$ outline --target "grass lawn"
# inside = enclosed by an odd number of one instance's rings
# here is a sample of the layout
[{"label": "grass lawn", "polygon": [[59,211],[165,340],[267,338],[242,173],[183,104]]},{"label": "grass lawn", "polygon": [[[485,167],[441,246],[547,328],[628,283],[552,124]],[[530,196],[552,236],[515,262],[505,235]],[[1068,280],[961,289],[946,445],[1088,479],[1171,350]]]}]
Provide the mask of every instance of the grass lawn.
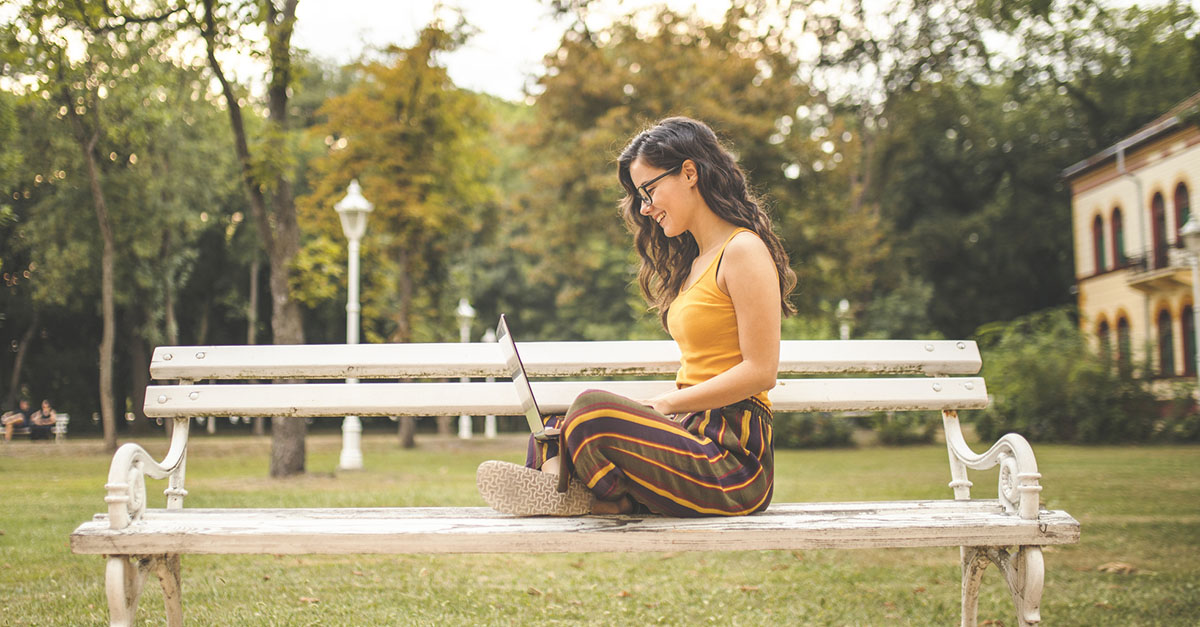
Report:
[{"label": "grass lawn", "polygon": [[[958,621],[960,580],[957,548],[793,552],[422,556],[183,556],[184,613],[189,625],[427,625],[504,624],[947,625]],[[1047,625],[1194,625],[1200,622],[1200,450],[1199,446],[1095,448],[1036,445],[1047,507],[1066,510],[1082,522],[1082,543],[1046,550],[1047,579],[1041,612]],[[365,437],[365,471],[336,473],[339,439],[324,435],[309,437],[308,475],[290,480],[267,479],[269,439],[196,435],[188,453],[187,507],[483,505],[474,488],[474,468],[485,459],[523,460],[523,441],[512,436],[464,442],[424,436],[416,450],[400,451],[389,436]],[[80,523],[104,509],[103,488],[110,458],[96,441],[76,440],[63,444],[18,442],[0,447],[0,625],[99,625],[107,622],[102,558],[70,554],[67,535]],[[776,502],[950,498],[947,453],[939,446],[777,452]],[[981,624],[1015,625],[1003,578],[991,567],[985,576],[979,616]],[[164,624],[161,593],[152,575],[142,596],[138,618],[146,624]],[[995,473],[972,474],[978,497],[995,495]],[[165,482],[149,481],[151,506],[163,507]],[[168,445],[165,439],[142,442],[160,460]]]}]

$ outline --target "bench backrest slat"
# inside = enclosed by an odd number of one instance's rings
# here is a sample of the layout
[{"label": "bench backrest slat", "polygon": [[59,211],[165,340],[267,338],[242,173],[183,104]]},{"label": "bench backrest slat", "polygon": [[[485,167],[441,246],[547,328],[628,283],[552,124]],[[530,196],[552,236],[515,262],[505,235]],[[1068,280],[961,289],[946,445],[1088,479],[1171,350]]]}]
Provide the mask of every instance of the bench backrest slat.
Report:
[{"label": "bench backrest slat", "polygon": [[[379,378],[383,379],[508,376],[499,348],[495,343],[439,344],[397,344],[158,347],[153,356],[150,373],[155,380],[252,379],[312,379]],[[781,343],[780,375],[847,373],[882,374],[967,375],[979,372],[981,360],[977,345],[971,341],[878,340],[810,341],[786,340]],[[517,344],[531,377],[569,377],[673,374],[679,368],[679,351],[673,341],[522,342]]]},{"label": "bench backrest slat", "polygon": [[[513,386],[510,382],[483,383],[357,383],[202,385],[148,386],[144,413],[151,417],[252,416],[285,417],[437,415],[520,415],[520,406]],[[775,411],[933,410],[984,408],[988,402],[984,381],[977,377],[954,378],[784,379],[769,394]],[[533,386],[543,412],[563,414],[574,398],[588,388],[599,387],[632,398],[652,398],[675,387],[671,380],[595,382],[567,381],[533,382]]]}]

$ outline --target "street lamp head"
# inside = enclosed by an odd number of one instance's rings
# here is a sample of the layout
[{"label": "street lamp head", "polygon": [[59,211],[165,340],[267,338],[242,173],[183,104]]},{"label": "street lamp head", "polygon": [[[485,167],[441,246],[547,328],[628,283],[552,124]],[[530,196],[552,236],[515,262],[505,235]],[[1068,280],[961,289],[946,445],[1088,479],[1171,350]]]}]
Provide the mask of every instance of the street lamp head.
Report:
[{"label": "street lamp head", "polygon": [[373,204],[366,200],[361,192],[361,188],[357,180],[352,180],[348,188],[346,196],[333,207],[339,215],[344,233],[347,238],[355,241],[361,239],[365,233],[367,216],[373,209]]},{"label": "street lamp head", "polygon": [[476,315],[476,311],[471,306],[466,298],[461,298],[456,310],[456,314],[461,324],[469,323]]},{"label": "street lamp head", "polygon": [[1180,229],[1180,235],[1183,240],[1185,247],[1191,252],[1195,254],[1200,252],[1200,222],[1197,221],[1196,216],[1192,215]]}]

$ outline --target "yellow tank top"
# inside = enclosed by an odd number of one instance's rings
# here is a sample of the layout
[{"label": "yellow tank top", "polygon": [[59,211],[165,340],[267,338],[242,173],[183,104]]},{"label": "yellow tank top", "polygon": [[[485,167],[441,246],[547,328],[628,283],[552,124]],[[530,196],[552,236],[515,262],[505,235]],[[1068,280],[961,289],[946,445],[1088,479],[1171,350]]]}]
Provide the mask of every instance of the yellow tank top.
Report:
[{"label": "yellow tank top", "polygon": [[[717,287],[717,272],[726,247],[735,235],[749,229],[739,228],[724,243],[715,258],[691,286],[683,290],[669,306],[667,317],[668,331],[681,350],[681,366],[677,373],[676,382],[678,387],[687,387],[707,380],[731,368],[743,360],[740,348],[736,316],[731,298]],[[769,407],[766,391],[754,396]]]}]

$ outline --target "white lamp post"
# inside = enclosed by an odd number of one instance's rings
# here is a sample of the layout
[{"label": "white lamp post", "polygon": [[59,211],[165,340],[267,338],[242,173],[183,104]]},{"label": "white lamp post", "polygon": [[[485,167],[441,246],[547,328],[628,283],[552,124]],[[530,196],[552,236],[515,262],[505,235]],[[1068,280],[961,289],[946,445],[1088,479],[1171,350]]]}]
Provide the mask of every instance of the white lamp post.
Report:
[{"label": "white lamp post", "polygon": [[[1192,270],[1193,318],[1193,341],[1200,330],[1200,226],[1195,215],[1191,215],[1186,223],[1180,228],[1180,235],[1186,248],[1190,253],[1190,263]],[[1198,379],[1198,386],[1200,386],[1200,350],[1194,350],[1196,362],[1196,371]]]},{"label": "white lamp post", "polygon": [[[456,311],[456,315],[459,323],[460,337],[460,341],[464,343],[470,342],[470,325],[476,314],[475,310],[471,306],[466,298],[461,298]],[[472,437],[472,417],[464,414],[459,417],[459,437],[463,439],[468,439]],[[469,377],[461,377],[460,381],[467,384],[470,380]]]},{"label": "white lamp post", "polygon": [[837,316],[839,323],[839,336],[841,340],[848,340],[850,336],[850,302],[846,299],[841,299],[838,305],[837,312]]},{"label": "white lamp post", "polygon": [[[361,188],[357,180],[353,180],[349,185],[346,196],[335,205],[345,235],[349,242],[347,320],[346,344],[355,345],[359,342],[360,305],[359,300],[359,243],[365,233],[368,214],[373,210],[373,205],[362,196]],[[342,427],[343,441],[339,464],[339,468],[345,470],[363,469],[363,459],[361,449],[362,426],[358,416],[345,416]],[[355,377],[345,380],[351,384],[359,382]]]}]

